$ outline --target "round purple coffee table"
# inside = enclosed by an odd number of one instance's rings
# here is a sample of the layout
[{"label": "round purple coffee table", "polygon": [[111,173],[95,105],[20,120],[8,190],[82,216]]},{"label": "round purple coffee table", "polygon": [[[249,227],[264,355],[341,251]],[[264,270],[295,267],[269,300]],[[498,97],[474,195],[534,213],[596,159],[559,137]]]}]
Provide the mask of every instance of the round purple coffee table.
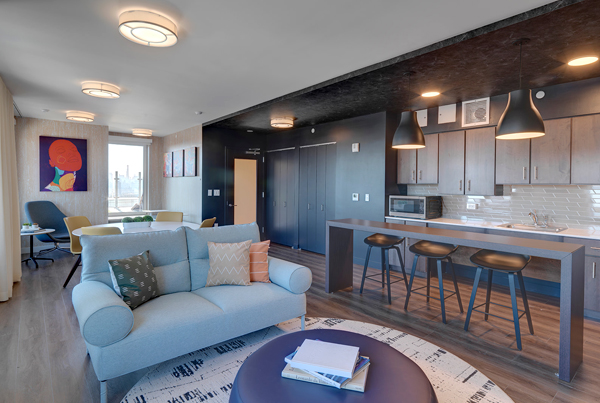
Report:
[{"label": "round purple coffee table", "polygon": [[[307,330],[280,336],[269,342],[252,354],[240,367],[234,382],[230,397],[229,403],[268,403],[272,402],[301,403],[339,402],[350,403],[356,402],[383,403],[397,402],[408,403],[438,403],[437,398],[430,382],[418,365],[397,350],[377,340],[355,333],[337,330]],[[281,373],[285,366],[284,357],[291,353],[307,338],[349,345],[359,346],[361,355],[368,356],[371,360],[364,393],[282,378]]]}]

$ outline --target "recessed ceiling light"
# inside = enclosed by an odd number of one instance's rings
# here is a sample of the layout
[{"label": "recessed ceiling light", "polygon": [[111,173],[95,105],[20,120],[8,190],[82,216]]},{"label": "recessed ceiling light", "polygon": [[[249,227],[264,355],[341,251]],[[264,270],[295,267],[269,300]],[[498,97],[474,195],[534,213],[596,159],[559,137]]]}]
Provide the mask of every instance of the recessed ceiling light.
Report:
[{"label": "recessed ceiling light", "polygon": [[120,89],[116,86],[111,84],[99,82],[91,81],[87,81],[82,83],[82,92],[90,96],[102,98],[115,99],[120,97]]},{"label": "recessed ceiling light", "polygon": [[253,130],[249,129],[248,128],[247,132],[250,133],[255,132]]},{"label": "recessed ceiling light", "polygon": [[271,126],[277,128],[289,128],[293,127],[294,122],[294,118],[292,117],[282,117],[278,118],[272,118],[271,121]]},{"label": "recessed ceiling light", "polygon": [[50,109],[42,109],[41,111],[45,113],[50,111],[48,110]]},{"label": "recessed ceiling light", "polygon": [[66,117],[67,119],[72,121],[90,123],[88,122],[93,122],[94,120],[95,115],[91,113],[80,111],[67,111],[66,113]]},{"label": "recessed ceiling light", "polygon": [[138,136],[142,136],[147,137],[152,136],[152,130],[147,129],[135,128],[136,129],[132,129],[132,134]]},{"label": "recessed ceiling light", "polygon": [[200,115],[204,112],[200,111],[195,111],[194,113],[197,115]]},{"label": "recessed ceiling light", "polygon": [[177,26],[169,19],[153,12],[137,10],[135,11],[128,11],[121,14],[119,18],[119,31],[124,37],[133,42],[147,46],[158,47],[168,47],[177,43]]},{"label": "recessed ceiling light", "polygon": [[573,66],[581,66],[590,64],[595,62],[598,61],[598,57],[594,56],[585,56],[587,57],[582,57],[574,59],[568,62],[568,65]]},{"label": "recessed ceiling light", "polygon": [[440,94],[440,92],[432,91],[430,92],[426,92],[421,95],[424,97],[432,97],[439,96]]}]

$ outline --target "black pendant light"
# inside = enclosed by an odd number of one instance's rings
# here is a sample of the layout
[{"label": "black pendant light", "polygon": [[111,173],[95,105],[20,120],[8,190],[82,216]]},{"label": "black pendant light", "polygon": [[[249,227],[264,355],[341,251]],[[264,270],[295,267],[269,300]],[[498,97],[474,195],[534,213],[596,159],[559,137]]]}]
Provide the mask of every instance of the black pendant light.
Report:
[{"label": "black pendant light", "polygon": [[544,122],[539,112],[533,103],[530,89],[523,89],[521,84],[522,78],[522,44],[529,42],[529,39],[523,38],[514,43],[520,47],[519,90],[510,92],[507,106],[499,121],[496,132],[496,138],[503,140],[529,139],[544,136],[545,132]]},{"label": "black pendant light", "polygon": [[[418,123],[416,111],[402,111],[401,116],[400,123],[395,132],[392,143],[392,148],[399,149],[417,149],[425,147],[425,140],[423,132]],[[410,71],[405,73],[408,78],[408,91],[410,95],[410,76],[415,74],[414,72]]]}]

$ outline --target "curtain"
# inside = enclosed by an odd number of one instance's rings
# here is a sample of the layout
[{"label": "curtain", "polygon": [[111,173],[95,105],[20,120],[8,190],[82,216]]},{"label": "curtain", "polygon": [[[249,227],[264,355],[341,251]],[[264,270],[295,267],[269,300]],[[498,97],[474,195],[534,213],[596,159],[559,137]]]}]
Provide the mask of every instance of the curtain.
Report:
[{"label": "curtain", "polygon": [[14,126],[13,99],[0,76],[0,301],[5,301],[12,297],[13,283],[21,280],[20,231],[19,202],[18,198],[17,177],[16,146]]}]

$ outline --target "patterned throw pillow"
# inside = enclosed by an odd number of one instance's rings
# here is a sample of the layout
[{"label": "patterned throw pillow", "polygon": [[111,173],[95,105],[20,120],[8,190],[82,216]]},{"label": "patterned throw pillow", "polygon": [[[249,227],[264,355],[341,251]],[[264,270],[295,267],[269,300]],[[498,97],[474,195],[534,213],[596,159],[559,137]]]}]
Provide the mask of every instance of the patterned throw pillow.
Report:
[{"label": "patterned throw pillow", "polygon": [[209,258],[210,269],[208,274],[206,286],[215,286],[228,284],[233,285],[251,285],[250,280],[249,264],[250,260],[249,256],[249,252],[252,241],[248,241],[236,243],[218,243],[208,242]]},{"label": "patterned throw pillow", "polygon": [[153,266],[149,260],[149,250],[138,255],[123,259],[109,261],[109,266],[114,288],[116,292],[132,310],[153,298],[159,295],[158,286]]},{"label": "patterned throw pillow", "polygon": [[250,254],[250,282],[261,282],[270,283],[268,267],[268,251],[270,244],[270,240],[269,240],[257,243],[253,243],[250,247],[249,256]]}]

